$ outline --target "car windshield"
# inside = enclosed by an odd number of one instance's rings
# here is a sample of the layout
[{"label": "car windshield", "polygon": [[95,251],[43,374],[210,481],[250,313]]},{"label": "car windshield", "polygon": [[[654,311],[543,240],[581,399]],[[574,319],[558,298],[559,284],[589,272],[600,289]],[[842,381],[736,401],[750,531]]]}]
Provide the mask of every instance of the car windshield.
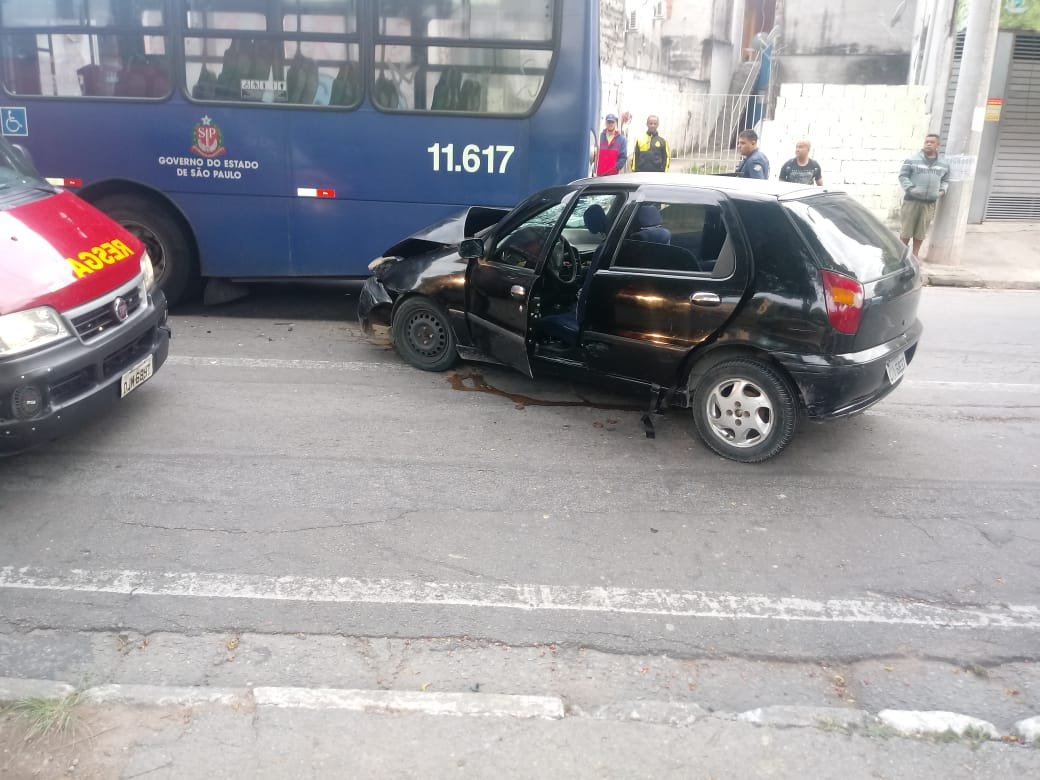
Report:
[{"label": "car windshield", "polygon": [[38,178],[37,174],[24,161],[20,153],[5,140],[0,137],[0,189],[7,189],[19,185],[23,185],[31,187],[47,187],[45,182]]},{"label": "car windshield", "polygon": [[888,228],[863,206],[850,197],[838,192],[782,202],[822,259],[834,270],[848,274],[862,282],[868,282],[902,270],[910,262],[907,249]]}]

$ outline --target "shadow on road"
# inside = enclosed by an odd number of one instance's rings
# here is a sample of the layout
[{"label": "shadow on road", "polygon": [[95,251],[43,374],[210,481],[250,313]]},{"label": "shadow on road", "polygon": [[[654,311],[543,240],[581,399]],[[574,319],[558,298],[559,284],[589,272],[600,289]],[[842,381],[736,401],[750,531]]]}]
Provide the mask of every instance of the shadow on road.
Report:
[{"label": "shadow on road", "polygon": [[305,320],[356,321],[356,308],[361,285],[360,281],[339,282],[304,282],[257,284],[243,285],[248,295],[235,301],[214,305],[205,305],[199,300],[181,304],[172,311],[177,315],[212,317],[280,319],[291,320]]}]

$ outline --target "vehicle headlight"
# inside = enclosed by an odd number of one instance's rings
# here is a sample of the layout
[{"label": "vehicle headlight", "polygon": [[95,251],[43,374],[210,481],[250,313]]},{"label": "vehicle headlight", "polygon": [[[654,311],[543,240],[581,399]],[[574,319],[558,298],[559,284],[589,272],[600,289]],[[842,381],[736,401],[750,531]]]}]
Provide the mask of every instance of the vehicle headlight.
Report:
[{"label": "vehicle headlight", "polygon": [[147,251],[143,251],[141,259],[141,270],[144,275],[144,281],[146,289],[150,291],[154,287],[155,281],[154,268],[150,257]]},{"label": "vehicle headlight", "polygon": [[45,306],[0,316],[0,356],[8,356],[40,347],[67,337],[71,334],[58,313],[53,308]]},{"label": "vehicle headlight", "polygon": [[402,259],[400,256],[382,256],[375,259],[368,264],[369,270],[379,278],[392,266]]}]

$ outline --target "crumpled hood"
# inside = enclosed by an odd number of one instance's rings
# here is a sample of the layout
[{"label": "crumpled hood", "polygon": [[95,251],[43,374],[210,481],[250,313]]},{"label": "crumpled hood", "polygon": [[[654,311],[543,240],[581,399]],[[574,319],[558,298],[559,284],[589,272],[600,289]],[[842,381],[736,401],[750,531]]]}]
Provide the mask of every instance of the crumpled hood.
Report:
[{"label": "crumpled hood", "polygon": [[430,225],[392,246],[383,253],[384,257],[407,257],[441,247],[456,246],[465,238],[470,237],[500,221],[510,210],[505,208],[473,206]]},{"label": "crumpled hood", "polygon": [[140,258],[144,249],[139,241],[115,222],[71,193],[58,193],[0,212],[0,315],[40,305],[50,305],[60,311],[68,310],[101,296],[134,278],[140,271]]}]

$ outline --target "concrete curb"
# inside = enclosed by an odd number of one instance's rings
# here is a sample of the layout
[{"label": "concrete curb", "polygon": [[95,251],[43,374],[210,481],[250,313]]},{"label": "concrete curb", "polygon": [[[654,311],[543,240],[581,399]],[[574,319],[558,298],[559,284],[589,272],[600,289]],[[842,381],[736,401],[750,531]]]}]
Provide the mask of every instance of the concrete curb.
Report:
[{"label": "concrete curb", "polygon": [[1018,721],[1015,725],[1015,731],[1018,737],[1026,744],[1038,744],[1040,747],[1040,715]]},{"label": "concrete curb", "polygon": [[886,709],[878,713],[878,721],[905,736],[938,736],[950,733],[960,736],[985,737],[989,739],[999,739],[1001,734],[991,722],[965,715],[946,711],[928,711],[892,710]]},{"label": "concrete curb", "polygon": [[[621,701],[586,709],[576,706],[565,707],[561,697],[499,694],[281,687],[216,688],[122,684],[106,684],[81,691],[82,701],[95,705],[160,706],[225,706],[255,709],[343,710],[367,712],[560,720],[570,718],[639,722],[680,727],[704,720],[738,721],[762,727],[785,728],[809,728],[870,733],[871,727],[889,729],[887,734],[913,738],[944,737],[951,734],[967,739],[1003,740],[1040,748],[1040,715],[1017,721],[1011,734],[1003,735],[992,723],[963,714],[943,711],[883,710],[875,716],[861,709],[791,705],[767,706],[737,713],[712,711],[692,703],[651,700]],[[32,698],[60,699],[77,691],[66,683],[44,680],[0,678],[0,704]]]},{"label": "concrete curb", "polygon": [[82,693],[82,700],[94,704],[119,704],[141,706],[194,706],[207,704],[234,705],[252,704],[253,698],[251,691],[246,688],[215,688],[194,687],[137,685],[133,684],[110,684],[89,688]]},{"label": "concrete curb", "polygon": [[1040,279],[1008,279],[986,278],[968,269],[956,266],[929,266],[926,262],[921,269],[925,285],[932,286],[967,288],[999,289],[1016,290],[1040,290]]},{"label": "concrete curb", "polygon": [[60,699],[74,693],[76,689],[72,686],[65,683],[45,680],[9,678],[0,677],[0,703],[13,702],[36,698],[45,699]]},{"label": "concrete curb", "polygon": [[563,701],[558,697],[519,695],[436,692],[427,693],[414,691],[384,690],[322,689],[274,687],[257,687],[252,690],[257,708],[268,707],[319,710],[345,710],[373,712],[409,712],[435,715],[512,717],[521,718],[562,719],[564,715]]},{"label": "concrete curb", "polygon": [[821,707],[790,705],[775,705],[742,712],[736,716],[736,720],[767,726],[841,728],[845,729],[862,728],[871,720],[871,716],[863,710],[831,707]]}]

